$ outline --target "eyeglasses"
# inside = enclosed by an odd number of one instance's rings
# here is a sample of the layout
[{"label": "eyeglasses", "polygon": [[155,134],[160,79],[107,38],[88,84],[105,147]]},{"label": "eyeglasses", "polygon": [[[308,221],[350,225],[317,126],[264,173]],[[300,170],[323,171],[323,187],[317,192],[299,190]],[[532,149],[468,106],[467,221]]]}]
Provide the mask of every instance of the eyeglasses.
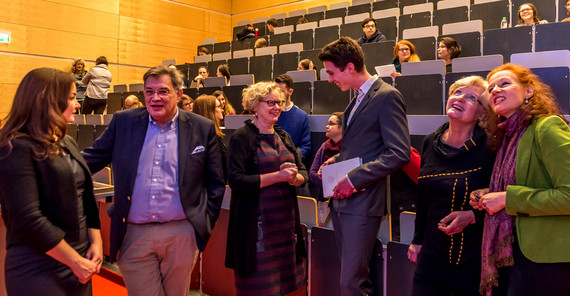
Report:
[{"label": "eyeglasses", "polygon": [[267,104],[270,108],[274,107],[276,105],[280,106],[278,107],[283,107],[285,103],[285,100],[269,100],[267,101],[262,101],[264,102],[268,103]]},{"label": "eyeglasses", "polygon": [[524,12],[532,12],[532,9],[528,8],[524,9],[523,9],[519,11],[519,13]]},{"label": "eyeglasses", "polygon": [[340,123],[329,122],[325,125],[327,126],[331,126],[338,125],[340,126]]},{"label": "eyeglasses", "polygon": [[372,29],[375,28],[375,25],[365,25],[364,28],[368,29]]},{"label": "eyeglasses", "polygon": [[183,103],[183,105],[184,107],[189,106],[192,104],[188,102],[187,103]]},{"label": "eyeglasses", "polygon": [[159,97],[163,98],[167,97],[170,93],[171,92],[167,89],[161,89],[156,91],[152,90],[145,90],[144,93],[146,97],[150,97],[154,96],[155,92]]},{"label": "eyeglasses", "polygon": [[399,48],[398,50],[402,52],[410,51],[410,48]]}]

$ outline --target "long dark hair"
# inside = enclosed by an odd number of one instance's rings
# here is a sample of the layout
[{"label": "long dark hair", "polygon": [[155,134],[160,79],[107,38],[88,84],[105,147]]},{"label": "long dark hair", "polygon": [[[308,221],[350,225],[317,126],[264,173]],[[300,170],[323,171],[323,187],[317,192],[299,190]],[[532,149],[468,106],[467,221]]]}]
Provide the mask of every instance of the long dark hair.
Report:
[{"label": "long dark hair", "polygon": [[34,155],[35,159],[43,159],[59,153],[59,142],[66,132],[67,123],[62,114],[68,106],[69,95],[75,80],[74,75],[56,69],[48,68],[39,68],[31,71],[23,78],[17,89],[11,109],[6,119],[4,127],[0,131],[0,147],[7,147],[7,154],[2,153],[1,157],[5,157],[11,153],[12,140],[18,137],[26,135],[35,140]]},{"label": "long dark hair", "polygon": [[211,120],[214,122],[216,133],[219,138],[221,138],[226,135],[222,131],[220,125],[220,120],[216,117],[215,113],[216,105],[219,103],[216,97],[212,95],[201,95],[194,101],[192,113],[193,112]]}]

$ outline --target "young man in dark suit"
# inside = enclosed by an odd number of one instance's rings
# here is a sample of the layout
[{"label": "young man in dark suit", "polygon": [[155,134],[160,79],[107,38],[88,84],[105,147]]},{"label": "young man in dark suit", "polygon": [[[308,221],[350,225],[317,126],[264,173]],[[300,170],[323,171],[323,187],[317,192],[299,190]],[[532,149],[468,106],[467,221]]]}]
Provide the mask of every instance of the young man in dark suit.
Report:
[{"label": "young man in dark suit", "polygon": [[191,273],[199,251],[204,249],[218,216],[225,188],[220,152],[214,125],[211,121],[201,116],[176,108],[182,94],[182,76],[178,70],[162,66],[150,68],[144,76],[144,91],[146,108],[137,108],[116,113],[106,131],[94,142],[93,147],[84,150],[83,154],[92,172],[96,172],[112,162],[115,185],[115,197],[111,215],[111,236],[110,255],[112,261],[119,252],[118,264],[123,276],[129,295],[188,295]]},{"label": "young man in dark suit", "polygon": [[343,145],[338,155],[326,161],[324,165],[359,157],[363,164],[354,169],[341,179],[335,187],[331,210],[333,223],[341,264],[340,286],[342,296],[365,295],[370,294],[369,265],[375,240],[379,230],[381,219],[387,212],[386,203],[386,177],[410,161],[410,142],[404,101],[400,92],[377,77],[369,74],[364,64],[364,55],[360,46],[352,38],[342,37],[322,49],[318,59],[324,62],[325,69],[329,76],[329,82],[334,83],[343,91],[353,90],[357,93],[344,112],[343,133]]}]

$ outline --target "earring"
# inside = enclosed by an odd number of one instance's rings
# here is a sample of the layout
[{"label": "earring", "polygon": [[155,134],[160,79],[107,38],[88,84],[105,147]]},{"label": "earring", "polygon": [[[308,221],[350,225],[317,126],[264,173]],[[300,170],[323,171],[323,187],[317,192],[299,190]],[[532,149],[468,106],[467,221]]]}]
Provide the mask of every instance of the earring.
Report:
[{"label": "earring", "polygon": [[529,98],[527,98],[524,100],[524,104],[528,104],[529,102]]}]

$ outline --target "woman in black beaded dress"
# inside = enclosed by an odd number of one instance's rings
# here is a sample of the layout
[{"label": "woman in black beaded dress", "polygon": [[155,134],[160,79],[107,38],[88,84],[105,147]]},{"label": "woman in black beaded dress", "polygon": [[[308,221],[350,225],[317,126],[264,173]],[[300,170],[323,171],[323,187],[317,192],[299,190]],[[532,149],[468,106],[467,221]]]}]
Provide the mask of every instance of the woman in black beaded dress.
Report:
[{"label": "woman in black beaded dress", "polygon": [[408,251],[408,258],[417,265],[413,283],[412,295],[479,295],[480,255],[484,216],[469,205],[469,195],[473,190],[488,187],[494,159],[486,144],[486,133],[479,124],[485,119],[488,108],[487,93],[487,84],[484,79],[478,76],[470,76],[459,80],[450,87],[450,95],[445,109],[450,122],[444,124],[424,139],[419,184],[416,222],[414,239]]}]

